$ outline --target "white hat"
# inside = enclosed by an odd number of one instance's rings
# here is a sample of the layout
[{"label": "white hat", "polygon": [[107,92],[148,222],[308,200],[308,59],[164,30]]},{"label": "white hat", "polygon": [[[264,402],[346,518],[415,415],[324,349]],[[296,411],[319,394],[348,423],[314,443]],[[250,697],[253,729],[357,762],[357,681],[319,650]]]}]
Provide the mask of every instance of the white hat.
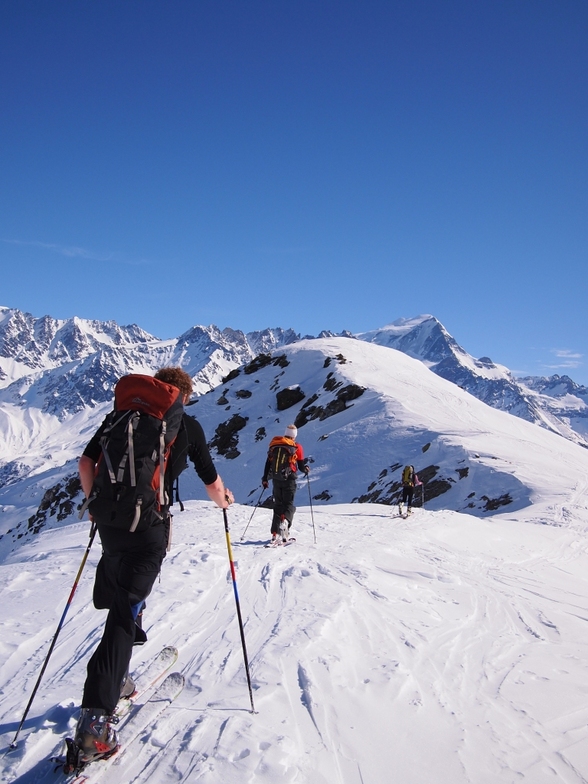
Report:
[{"label": "white hat", "polygon": [[295,441],[297,434],[298,431],[295,425],[291,424],[289,425],[288,425],[285,432],[285,436]]}]

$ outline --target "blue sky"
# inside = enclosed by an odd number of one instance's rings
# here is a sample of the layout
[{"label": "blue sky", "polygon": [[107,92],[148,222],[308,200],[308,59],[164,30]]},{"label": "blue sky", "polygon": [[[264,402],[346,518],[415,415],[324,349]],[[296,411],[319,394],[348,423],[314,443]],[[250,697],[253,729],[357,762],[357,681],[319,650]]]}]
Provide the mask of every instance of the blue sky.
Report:
[{"label": "blue sky", "polygon": [[323,330],[362,332],[420,313],[433,313],[468,351],[530,374],[566,373],[588,385],[588,4],[583,0],[353,0],[128,0],[117,2],[4,0],[0,5],[0,214],[1,304],[41,315],[135,322],[161,338],[177,336],[196,323],[247,330],[275,326],[291,327],[305,335]]}]

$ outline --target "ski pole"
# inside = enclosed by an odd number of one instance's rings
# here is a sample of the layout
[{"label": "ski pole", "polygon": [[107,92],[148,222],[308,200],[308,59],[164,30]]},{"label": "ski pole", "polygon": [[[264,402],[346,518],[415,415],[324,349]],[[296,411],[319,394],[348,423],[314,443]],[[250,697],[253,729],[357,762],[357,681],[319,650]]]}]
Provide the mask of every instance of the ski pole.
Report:
[{"label": "ski pole", "polygon": [[11,748],[15,748],[18,737],[26,719],[55,646],[58,637],[74,597],[76,591],[91,548],[94,540],[97,528],[96,523],[92,522],[89,541],[69,596],[51,644],[35,685],[14,738],[11,744]]},{"label": "ski pole", "polygon": [[235,568],[232,551],[228,522],[227,509],[223,509],[223,515],[226,538],[227,547],[234,592],[238,620],[242,646],[246,674],[252,713],[256,713],[254,706],[253,696],[246,645],[239,600],[237,585]]},{"label": "ski pole", "polygon": [[240,541],[243,541],[245,535],[256,511],[261,501],[261,499],[264,493],[266,488],[262,487],[262,490],[257,502],[255,506],[252,514],[246,527],[241,536]]},{"label": "ski pole", "polygon": [[312,500],[310,486],[310,482],[308,474],[307,475],[308,488],[310,505],[311,514],[311,518],[313,527],[314,538],[314,542],[316,545],[317,541],[316,536],[316,532],[313,513]]}]

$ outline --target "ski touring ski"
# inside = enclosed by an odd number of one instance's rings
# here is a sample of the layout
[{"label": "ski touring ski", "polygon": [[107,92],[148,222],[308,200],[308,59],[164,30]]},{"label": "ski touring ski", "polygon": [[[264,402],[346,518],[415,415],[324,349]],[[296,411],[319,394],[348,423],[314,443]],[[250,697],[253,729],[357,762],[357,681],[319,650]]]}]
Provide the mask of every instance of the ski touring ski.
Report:
[{"label": "ski touring ski", "polygon": [[166,646],[160,650],[158,654],[148,661],[144,667],[135,678],[135,690],[129,698],[121,698],[115,711],[115,715],[120,719],[127,714],[136,702],[139,701],[146,692],[157,684],[160,679],[170,670],[177,660],[179,653],[177,648],[173,646]]},{"label": "ski touring ski", "polygon": [[276,538],[276,539],[264,545],[265,548],[273,548],[284,547],[292,544],[296,542],[296,540],[293,536],[284,541],[280,538]]},{"label": "ski touring ski", "polygon": [[70,771],[64,768],[64,773],[74,774],[74,778],[70,779],[70,784],[92,784],[100,779],[107,770],[113,769],[111,780],[120,780],[120,776],[113,771],[124,762],[126,751],[131,745],[165,710],[179,695],[183,690],[185,682],[184,676],[178,672],[172,672],[159,684],[146,702],[138,708],[124,724],[120,731],[119,742],[116,752],[107,758],[90,763],[78,771],[74,770]]},{"label": "ski touring ski", "polygon": [[[117,718],[120,726],[126,726],[126,721],[133,708],[145,695],[150,689],[155,688],[176,662],[178,657],[178,649],[173,646],[165,646],[156,655],[149,659],[134,677],[135,685],[135,692],[128,698],[121,698],[114,713]],[[51,781],[55,780],[54,773],[60,770],[65,773],[64,766],[67,762],[65,757],[55,754],[48,759],[48,768],[34,779],[35,784],[45,781],[45,774],[47,770],[51,777]]]}]

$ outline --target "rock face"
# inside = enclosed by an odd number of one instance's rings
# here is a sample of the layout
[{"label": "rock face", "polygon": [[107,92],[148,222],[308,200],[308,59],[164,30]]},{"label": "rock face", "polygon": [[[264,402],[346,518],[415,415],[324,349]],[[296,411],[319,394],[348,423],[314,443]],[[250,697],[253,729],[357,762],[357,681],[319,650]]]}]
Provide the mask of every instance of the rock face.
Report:
[{"label": "rock face", "polygon": [[6,532],[5,536],[13,542],[17,541],[28,535],[36,535],[47,526],[51,527],[72,517],[80,508],[83,502],[82,491],[79,476],[75,473],[66,475],[62,479],[45,491],[36,512],[27,519]]},{"label": "rock face", "polygon": [[218,425],[215,431],[215,435],[209,444],[210,448],[216,449],[217,453],[228,459],[236,459],[240,454],[238,447],[238,432],[244,428],[248,421],[248,417],[243,417],[238,414],[234,414],[230,419]]},{"label": "rock face", "polygon": [[364,388],[354,384],[349,384],[343,387],[341,382],[334,384],[329,384],[329,378],[322,387],[327,391],[331,392],[337,390],[334,397],[324,405],[313,405],[319,397],[315,394],[302,409],[297,416],[294,423],[297,427],[301,427],[308,422],[318,418],[321,422],[330,417],[347,409],[350,402],[360,397],[366,390]]},{"label": "rock face", "polygon": [[276,394],[277,410],[282,411],[288,409],[295,405],[299,402],[304,399],[305,395],[298,385],[297,387],[288,388],[280,391]]}]

